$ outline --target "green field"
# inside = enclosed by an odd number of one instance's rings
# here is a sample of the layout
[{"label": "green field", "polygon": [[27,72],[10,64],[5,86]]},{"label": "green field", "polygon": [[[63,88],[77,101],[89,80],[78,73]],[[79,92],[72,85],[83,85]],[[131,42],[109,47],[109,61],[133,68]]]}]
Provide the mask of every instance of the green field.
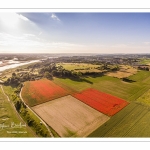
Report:
[{"label": "green field", "polygon": [[108,76],[96,77],[87,77],[83,80],[79,81],[69,79],[55,78],[54,81],[55,82],[58,84],[63,85],[61,86],[66,87],[75,91],[81,91],[88,88],[94,88],[101,91],[111,94],[126,100],[130,102],[133,101],[135,101],[142,95],[150,89],[150,72],[146,71],[139,71],[138,73],[128,78],[135,81],[135,82],[128,83],[130,82],[125,82],[120,79]]},{"label": "green field", "polygon": [[[9,102],[7,98],[3,93],[1,87],[0,90],[0,113],[1,111],[0,116],[0,137],[35,137],[35,136],[29,127],[27,127],[27,125],[23,122],[25,121],[22,121],[15,110],[15,109],[11,103],[12,102]],[[23,125],[21,126],[16,126],[20,124],[21,124]],[[15,123],[17,125],[12,125]],[[4,126],[6,127],[3,127]]]},{"label": "green field", "polygon": [[138,102],[143,105],[150,106],[150,90],[149,90],[142,95],[142,96],[137,99],[137,103]]},{"label": "green field", "polygon": [[150,137],[150,125],[149,127],[150,122],[149,117],[150,119],[150,110],[146,108],[146,107],[139,104],[133,103],[131,103],[118,113],[114,116],[104,124],[88,136],[89,137]]},{"label": "green field", "polygon": [[102,66],[100,65],[91,64],[85,63],[58,63],[57,66],[62,66],[64,69],[72,71],[71,70],[77,71],[76,72],[80,71],[81,72],[87,72],[85,71],[94,72],[100,72],[102,71],[97,68]]},{"label": "green field", "polygon": [[143,83],[150,84],[150,72],[148,71],[139,71],[138,73],[129,77],[129,79],[133,80],[134,81]]},{"label": "green field", "polygon": [[145,65],[150,64],[150,58],[144,58],[140,59],[140,64]]}]

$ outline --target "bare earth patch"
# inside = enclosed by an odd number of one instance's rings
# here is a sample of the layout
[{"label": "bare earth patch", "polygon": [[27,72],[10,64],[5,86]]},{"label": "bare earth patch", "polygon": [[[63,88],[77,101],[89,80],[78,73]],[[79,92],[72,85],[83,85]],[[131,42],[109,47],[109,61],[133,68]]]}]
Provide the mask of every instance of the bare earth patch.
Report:
[{"label": "bare earth patch", "polygon": [[50,126],[62,137],[85,137],[87,136],[104,123],[108,120],[109,120],[109,117],[101,113],[87,105],[78,100],[70,95],[63,97],[44,103],[33,107],[31,108]]}]

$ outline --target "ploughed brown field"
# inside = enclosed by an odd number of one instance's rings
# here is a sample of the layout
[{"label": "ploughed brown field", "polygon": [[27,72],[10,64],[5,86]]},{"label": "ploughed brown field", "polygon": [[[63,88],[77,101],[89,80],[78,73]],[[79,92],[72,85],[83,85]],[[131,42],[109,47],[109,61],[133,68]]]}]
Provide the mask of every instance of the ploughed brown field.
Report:
[{"label": "ploughed brown field", "polygon": [[109,117],[94,109],[80,101],[70,95],[68,95],[42,104],[32,107],[33,110],[50,126],[62,137],[85,137],[87,136],[100,126],[106,122],[108,119],[109,121]]}]

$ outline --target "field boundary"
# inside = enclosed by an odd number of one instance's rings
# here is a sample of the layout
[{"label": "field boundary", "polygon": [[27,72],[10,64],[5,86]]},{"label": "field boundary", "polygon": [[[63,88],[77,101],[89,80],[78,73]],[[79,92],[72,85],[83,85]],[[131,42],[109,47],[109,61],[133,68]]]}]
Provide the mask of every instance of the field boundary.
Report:
[{"label": "field boundary", "polygon": [[23,87],[22,90],[22,97],[24,98],[24,102],[26,102],[26,103],[29,107],[33,107],[40,104],[47,102],[51,100],[53,100],[57,98],[61,98],[60,97],[69,95],[71,93],[68,90],[60,86],[54,82],[50,80],[46,79],[39,79],[41,80],[31,81],[25,82]]},{"label": "field boundary", "polygon": [[60,81],[58,85],[58,81],[54,80],[56,81],[52,81],[59,86],[60,86],[64,89],[68,91],[69,91],[70,94],[77,92],[79,92],[70,87],[61,82]]},{"label": "field boundary", "polygon": [[[98,111],[83,103],[77,99],[70,95],[67,96],[59,98],[54,101],[50,101],[45,104],[41,104],[33,107],[32,109],[49,125],[57,132],[60,137],[86,137],[101,125],[103,124],[110,119],[110,117]],[[62,106],[63,104],[63,108]]]},{"label": "field boundary", "polygon": [[20,98],[25,105],[34,115],[38,117],[41,122],[45,125],[51,136],[51,137],[55,137],[54,136],[50,130],[48,126],[42,119],[43,118],[41,118],[28,106],[24,101],[21,94],[22,92],[22,88],[24,87],[22,87],[19,95],[20,97]]},{"label": "field boundary", "polygon": [[123,110],[119,112],[121,114],[117,114],[111,118],[104,124],[98,128],[87,137],[112,137],[110,138],[119,137],[117,138],[124,137],[149,137],[150,135],[150,130],[149,123],[150,121],[146,119],[148,119],[150,115],[150,110],[144,106],[141,105],[134,102],[132,103],[131,103]]},{"label": "field boundary", "polygon": [[112,116],[114,115],[122,109],[127,105],[129,104],[128,102],[123,99],[120,98],[107,93],[96,90],[92,88],[90,88],[85,90],[84,90],[81,92],[73,94],[73,98],[74,97],[87,105],[88,105],[98,111],[108,116]]}]

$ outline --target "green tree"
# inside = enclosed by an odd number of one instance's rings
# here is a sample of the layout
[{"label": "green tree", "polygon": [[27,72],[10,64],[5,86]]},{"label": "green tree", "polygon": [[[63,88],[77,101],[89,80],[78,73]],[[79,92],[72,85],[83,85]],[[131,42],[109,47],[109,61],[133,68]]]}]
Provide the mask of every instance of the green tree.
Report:
[{"label": "green tree", "polygon": [[15,104],[16,110],[19,112],[21,108],[21,101],[17,101]]},{"label": "green tree", "polygon": [[50,74],[47,70],[44,74],[44,78],[45,77],[48,79],[52,80],[53,78],[52,74]]}]

